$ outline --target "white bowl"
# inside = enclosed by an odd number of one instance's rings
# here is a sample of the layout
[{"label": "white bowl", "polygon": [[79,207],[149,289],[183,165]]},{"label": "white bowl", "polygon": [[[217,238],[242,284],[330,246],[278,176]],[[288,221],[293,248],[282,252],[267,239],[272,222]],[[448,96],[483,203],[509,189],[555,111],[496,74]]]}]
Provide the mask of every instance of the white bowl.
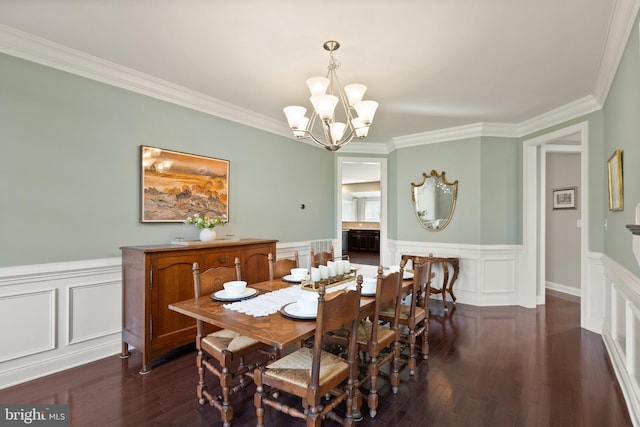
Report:
[{"label": "white bowl", "polygon": [[294,268],[290,270],[291,274],[295,280],[302,280],[306,277],[308,273],[308,269],[306,268]]},{"label": "white bowl", "polygon": [[312,315],[317,313],[318,301],[318,293],[314,291],[303,291],[297,300],[297,304],[300,310],[301,314],[306,315]]},{"label": "white bowl", "polygon": [[373,278],[367,277],[369,278],[363,278],[363,280],[361,292],[365,294],[373,294],[376,292],[377,284],[377,278]]},{"label": "white bowl", "polygon": [[231,282],[226,282],[223,284],[224,288],[228,295],[233,296],[237,296],[242,294],[246,287],[247,283],[246,281],[229,281]]}]

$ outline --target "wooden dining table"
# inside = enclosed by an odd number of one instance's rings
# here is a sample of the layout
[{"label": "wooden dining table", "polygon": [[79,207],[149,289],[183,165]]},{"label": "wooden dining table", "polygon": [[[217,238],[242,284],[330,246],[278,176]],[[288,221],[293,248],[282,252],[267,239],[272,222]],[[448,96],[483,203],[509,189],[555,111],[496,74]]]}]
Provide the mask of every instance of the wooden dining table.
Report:
[{"label": "wooden dining table", "polygon": [[[231,330],[269,345],[275,350],[279,351],[290,345],[298,343],[314,334],[316,324],[315,319],[307,320],[293,319],[285,316],[278,312],[265,316],[256,317],[241,312],[228,309],[223,306],[229,302],[214,300],[209,294],[198,298],[173,303],[169,305],[169,309],[185,315],[222,328]],[[278,279],[248,285],[250,287],[258,290],[260,294],[274,291],[296,285]]]},{"label": "wooden dining table", "polygon": [[[274,313],[264,316],[257,317],[237,311],[228,309],[223,306],[229,303],[212,299],[210,295],[169,304],[169,309],[185,315],[222,328],[231,330],[271,346],[274,351],[279,352],[289,346],[298,344],[314,334],[316,323],[315,319],[307,320],[296,319],[286,316],[279,312]],[[266,293],[296,285],[279,279],[275,279],[249,285],[250,287],[258,290],[260,294]],[[373,311],[375,297],[361,296],[361,316]],[[412,280],[403,280],[403,288],[412,287]]]},{"label": "wooden dining table", "polygon": [[[229,302],[214,300],[210,294],[196,298],[169,304],[169,309],[224,329],[228,329],[254,339],[271,346],[271,352],[278,359],[284,349],[298,347],[306,339],[314,335],[316,326],[316,319],[295,319],[284,315],[280,312],[258,317],[223,307]],[[250,287],[258,290],[260,294],[275,291],[296,285],[279,279],[251,284]],[[373,314],[375,297],[361,296],[360,317]],[[413,279],[403,280],[402,288],[405,292],[413,286]],[[352,411],[357,420],[361,417],[360,403]],[[361,401],[358,397],[357,402]]]}]

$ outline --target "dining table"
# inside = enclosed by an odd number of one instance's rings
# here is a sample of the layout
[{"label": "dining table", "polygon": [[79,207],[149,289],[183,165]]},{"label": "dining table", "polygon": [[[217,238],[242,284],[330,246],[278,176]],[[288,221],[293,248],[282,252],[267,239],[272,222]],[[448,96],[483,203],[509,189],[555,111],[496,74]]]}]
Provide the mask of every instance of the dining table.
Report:
[{"label": "dining table", "polygon": [[[248,287],[251,292],[251,297],[237,301],[221,301],[215,298],[216,293],[169,304],[169,309],[220,328],[231,330],[269,345],[273,356],[279,359],[283,350],[296,348],[303,344],[304,340],[313,336],[316,328],[316,317],[303,318],[296,316],[287,315],[285,309],[300,292],[315,292],[310,290],[303,290],[301,285],[280,278],[252,284]],[[361,295],[360,308],[360,318],[373,314],[375,303],[375,296]],[[327,294],[342,289],[350,288],[355,289],[356,283],[355,278],[338,286],[326,288]],[[413,286],[412,273],[405,273],[402,285],[403,295]],[[360,400],[358,397],[353,412],[355,419],[361,419]],[[270,310],[261,311],[266,304],[259,301],[267,298],[271,304]]]},{"label": "dining table", "polygon": [[[232,309],[234,304],[242,303],[250,306],[252,299],[258,304],[260,296],[273,295],[277,297],[277,291],[300,289],[301,284],[291,283],[280,278],[247,285],[251,288],[257,290],[257,296],[237,302],[215,300],[211,295],[205,295],[198,298],[181,301],[169,304],[169,309],[220,328],[228,329],[269,345],[276,354],[289,346],[297,345],[314,334],[316,325],[315,317],[309,318],[300,318],[289,316],[280,309],[268,314],[258,315]],[[375,297],[362,295],[361,300],[361,316],[373,311]],[[402,287],[406,289],[412,286],[412,277],[405,277]],[[281,301],[281,306],[288,304],[292,300],[285,298]],[[355,278],[352,283],[342,287],[351,287],[355,289]],[[327,288],[328,293],[341,288]],[[314,292],[304,290],[300,292]],[[292,298],[290,293],[287,298]]]}]

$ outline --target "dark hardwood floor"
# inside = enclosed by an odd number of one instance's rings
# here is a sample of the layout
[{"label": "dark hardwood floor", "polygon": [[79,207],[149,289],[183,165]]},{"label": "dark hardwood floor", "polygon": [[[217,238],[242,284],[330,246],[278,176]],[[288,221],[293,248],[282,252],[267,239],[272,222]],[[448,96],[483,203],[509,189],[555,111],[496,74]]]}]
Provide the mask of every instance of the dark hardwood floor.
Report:
[{"label": "dark hardwood floor", "polygon": [[379,253],[360,251],[350,251],[348,253],[350,262],[358,264],[374,265],[377,266],[380,262],[380,258]]},{"label": "dark hardwood floor", "polygon": [[[460,304],[446,316],[439,300],[432,301],[431,352],[429,360],[419,362],[416,378],[409,380],[407,370],[403,368],[401,388],[397,394],[392,394],[386,381],[382,381],[379,414],[374,420],[365,415],[359,426],[592,426],[631,426],[627,410],[609,362],[601,336],[579,328],[580,305],[576,298],[548,292],[546,306],[533,309],[514,307],[476,307]],[[71,413],[71,426],[201,426],[220,425],[219,413],[211,407],[199,407],[195,397],[196,374],[194,349],[184,349],[155,367],[149,375],[140,376],[140,354],[135,351],[130,359],[122,360],[116,355],[82,366],[0,391],[0,403],[69,403]],[[255,425],[251,387],[232,398],[236,408],[234,426]],[[299,426],[303,423],[267,409],[265,420],[267,426]],[[325,425],[336,425],[328,420]]]}]

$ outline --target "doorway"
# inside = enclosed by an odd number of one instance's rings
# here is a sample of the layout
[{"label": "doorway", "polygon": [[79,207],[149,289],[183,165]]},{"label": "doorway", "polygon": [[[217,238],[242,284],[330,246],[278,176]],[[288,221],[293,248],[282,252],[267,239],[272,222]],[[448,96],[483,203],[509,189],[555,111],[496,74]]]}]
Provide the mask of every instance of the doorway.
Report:
[{"label": "doorway", "polygon": [[584,122],[524,141],[523,154],[523,237],[524,259],[521,282],[522,286],[519,292],[520,305],[532,308],[545,302],[546,278],[546,267],[545,263],[547,244],[545,236],[546,230],[546,221],[547,195],[544,190],[546,181],[546,153],[555,150],[567,150],[580,154],[580,168],[579,187],[576,191],[577,203],[579,204],[580,216],[578,222],[580,226],[580,252],[579,257],[581,293],[581,325],[585,327],[590,298],[591,298],[587,275],[588,253],[589,242],[588,235],[588,152],[587,148],[588,136],[588,122]]},{"label": "doorway", "polygon": [[348,254],[354,258],[351,262],[373,265],[378,265],[383,262],[386,242],[387,177],[386,170],[386,159],[359,157],[337,157],[337,165],[336,218],[339,247],[336,247],[336,253]]}]

